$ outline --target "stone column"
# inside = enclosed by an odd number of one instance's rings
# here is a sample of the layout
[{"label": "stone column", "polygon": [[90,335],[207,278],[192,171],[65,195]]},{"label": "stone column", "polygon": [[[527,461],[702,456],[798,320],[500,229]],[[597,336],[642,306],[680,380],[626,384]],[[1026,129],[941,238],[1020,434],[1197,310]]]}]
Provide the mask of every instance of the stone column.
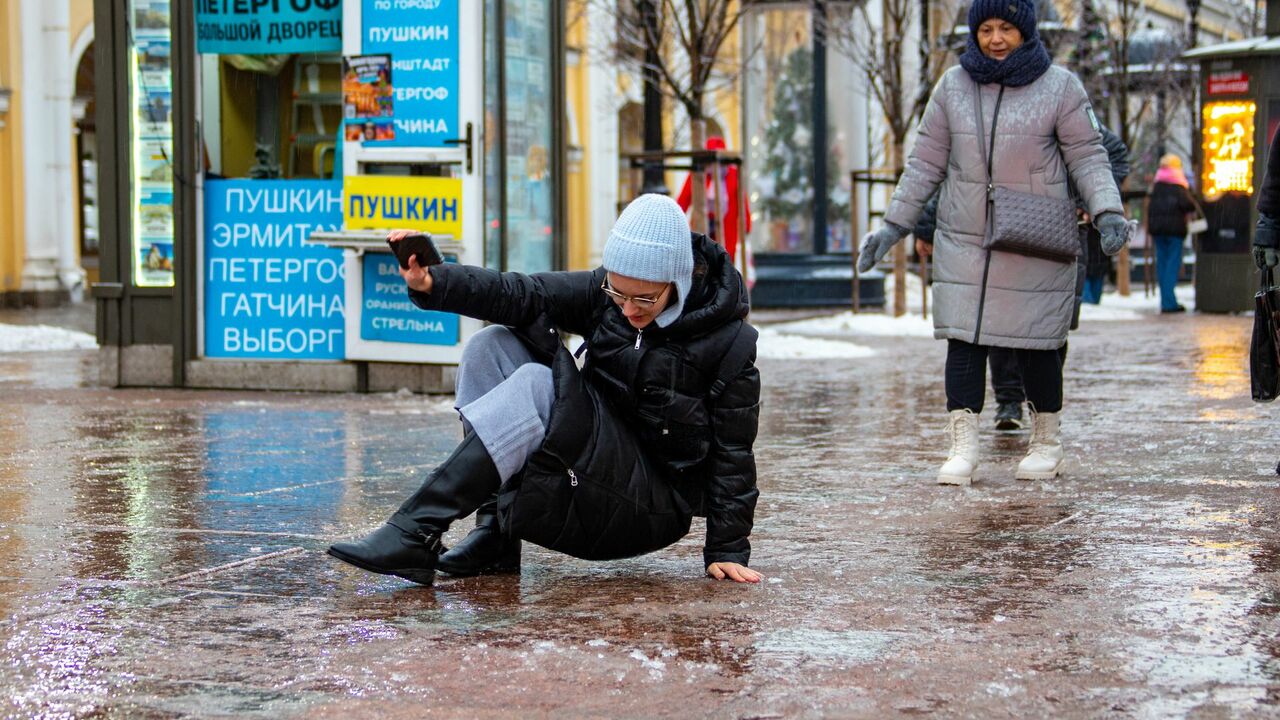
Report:
[{"label": "stone column", "polygon": [[73,200],[71,96],[74,90],[70,65],[69,0],[21,0],[19,15],[24,48],[22,55],[24,206],[23,238],[25,258],[22,276],[22,293],[37,304],[49,304],[63,301],[73,294],[78,297],[83,292],[83,273],[78,264]]}]

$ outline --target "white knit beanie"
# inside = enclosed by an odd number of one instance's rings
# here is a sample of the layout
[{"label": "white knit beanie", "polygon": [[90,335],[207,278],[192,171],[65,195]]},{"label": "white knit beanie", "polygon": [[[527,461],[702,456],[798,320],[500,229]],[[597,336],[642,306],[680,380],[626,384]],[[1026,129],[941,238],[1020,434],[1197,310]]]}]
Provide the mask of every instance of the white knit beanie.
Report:
[{"label": "white knit beanie", "polygon": [[694,261],[691,235],[684,211],[668,196],[657,194],[643,194],[627,205],[615,223],[603,251],[603,265],[606,271],[641,280],[674,283],[677,297],[654,321],[661,327],[669,326],[680,315],[691,285]]}]

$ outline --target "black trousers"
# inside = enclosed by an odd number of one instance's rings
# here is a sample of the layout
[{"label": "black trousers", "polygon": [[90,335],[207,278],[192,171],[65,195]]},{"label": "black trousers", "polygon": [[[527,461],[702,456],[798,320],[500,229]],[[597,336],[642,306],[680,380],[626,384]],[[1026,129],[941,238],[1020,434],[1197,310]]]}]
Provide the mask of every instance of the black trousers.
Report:
[{"label": "black trousers", "polygon": [[[1059,412],[1062,406],[1063,368],[1065,346],[1058,350],[1015,350],[977,345],[953,339],[948,341],[945,378],[948,411],[967,409],[979,414],[984,406],[988,357],[999,354],[999,359],[992,358],[993,385],[1002,383],[1007,400],[1001,400],[1001,390],[997,389],[997,402],[1019,402],[1024,396],[1036,412]],[[1017,370],[1020,394],[1014,397],[1008,376],[996,380],[997,366],[1005,373]]]},{"label": "black trousers", "polygon": [[[1025,402],[1027,398],[1023,385],[1023,379],[1017,349],[990,346],[988,354],[988,360],[990,368],[992,389],[997,403],[1002,405],[1011,403],[1018,404]],[[1064,343],[1058,352],[1064,368],[1068,344]]]},{"label": "black trousers", "polygon": [[1026,400],[1022,374],[1016,350],[1010,348],[990,347],[988,351],[988,361],[990,370],[991,384],[996,402],[1001,405],[1012,403],[1019,404]]}]

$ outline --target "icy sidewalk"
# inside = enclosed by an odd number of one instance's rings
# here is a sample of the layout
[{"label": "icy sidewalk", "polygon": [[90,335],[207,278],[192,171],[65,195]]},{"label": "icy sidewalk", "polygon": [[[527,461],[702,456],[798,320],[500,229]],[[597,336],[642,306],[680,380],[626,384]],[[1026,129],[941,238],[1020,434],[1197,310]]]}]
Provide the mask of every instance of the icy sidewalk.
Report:
[{"label": "icy sidewalk", "polygon": [[[441,579],[433,589],[359,571],[324,555],[328,543],[360,536],[380,524],[457,442],[461,429],[448,397],[117,389],[92,385],[93,349],[0,356],[0,717],[404,718],[441,717],[843,718],[1276,717],[1280,710],[1280,533],[1277,408],[1248,401],[1248,318],[1191,314],[1167,321],[1090,323],[1072,336],[1063,422],[1068,474],[1052,483],[1017,482],[1011,477],[1027,438],[990,433],[990,412],[981,418],[983,462],[972,488],[939,488],[932,479],[944,452],[943,343],[912,337],[877,342],[874,359],[763,358],[759,435],[754,447],[759,487],[750,563],[767,577],[758,587],[717,583],[702,577],[703,519],[682,542],[646,556],[589,563],[525,544],[521,575]],[[463,519],[445,537],[455,544],[473,524]]]}]

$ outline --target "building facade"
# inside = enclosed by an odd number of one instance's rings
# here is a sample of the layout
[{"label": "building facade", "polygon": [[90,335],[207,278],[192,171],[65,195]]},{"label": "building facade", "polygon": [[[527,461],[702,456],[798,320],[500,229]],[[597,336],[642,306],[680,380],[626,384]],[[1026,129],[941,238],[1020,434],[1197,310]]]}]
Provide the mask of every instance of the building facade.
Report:
[{"label": "building facade", "polygon": [[[485,264],[512,269],[588,268],[597,264],[612,221],[643,184],[629,157],[644,150],[644,92],[640,66],[619,55],[618,17],[632,0],[484,0],[486,107],[543,107],[535,113],[489,114],[474,133],[485,153],[478,163],[485,175]],[[779,263],[817,263],[815,273],[830,277],[887,202],[889,186],[853,181],[854,173],[884,171],[892,134],[850,41],[885,33],[884,2],[866,3],[866,15],[851,16],[851,3],[831,2],[749,2],[722,53],[736,67],[715,77],[707,103],[707,134],[723,137],[728,150],[742,154],[752,219],[749,243],[762,272]],[[99,172],[102,139],[95,86],[125,77],[158,79],[163,73],[132,74],[121,42],[104,55],[95,40],[94,0],[0,0],[0,278],[0,304],[46,304],[81,298],[100,280],[103,242]],[[341,143],[310,137],[333,129],[335,106],[307,96],[309,82],[329,83],[330,62],[285,61],[279,68],[260,66],[235,54],[198,53],[192,63],[203,87],[187,116],[204,127],[194,171],[213,178],[261,176],[319,177],[337,161]],[[1130,31],[1182,42],[1192,33],[1200,44],[1233,40],[1251,32],[1248,4],[1213,0],[1190,6],[1173,0],[1095,2],[1111,23],[1128,10],[1136,23]],[[1143,158],[1167,150],[1189,156],[1194,137],[1193,102],[1170,102],[1161,118],[1153,103],[1131,99],[1136,114],[1146,105],[1130,139]],[[964,3],[931,0],[927,14],[913,12],[904,37],[905,72],[917,76],[921,36],[938,45],[963,22]],[[690,150],[690,124],[684,109],[668,96],[661,112],[664,149]],[[97,0],[106,17],[179,4],[133,0]],[[1080,24],[1081,2],[1053,4],[1067,33]],[[162,44],[144,45],[140,63],[161,63]],[[664,178],[673,194],[683,185],[686,173],[671,169]],[[162,176],[176,161],[162,152],[151,159]],[[168,112],[164,88],[151,87],[156,111]],[[814,19],[817,5],[835,20],[825,29]],[[255,154],[262,139],[271,147],[264,165]],[[151,258],[163,274],[166,258]],[[155,226],[164,224],[153,202]]]},{"label": "building facade", "polygon": [[93,0],[0,0],[0,304],[11,306],[55,304],[82,298],[95,270],[97,242],[94,191],[96,172],[92,114],[93,92]]}]

